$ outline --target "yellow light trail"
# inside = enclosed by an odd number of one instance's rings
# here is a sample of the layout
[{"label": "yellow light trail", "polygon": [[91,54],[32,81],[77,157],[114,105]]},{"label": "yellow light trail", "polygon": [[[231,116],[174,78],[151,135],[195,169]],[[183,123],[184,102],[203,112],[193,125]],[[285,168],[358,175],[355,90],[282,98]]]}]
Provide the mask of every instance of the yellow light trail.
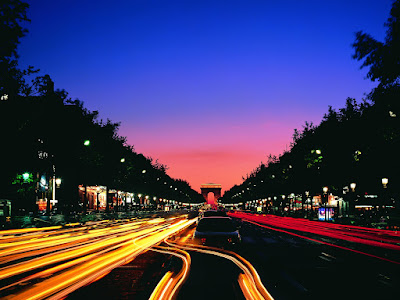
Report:
[{"label": "yellow light trail", "polygon": [[163,241],[170,246],[176,247],[187,250],[195,251],[207,254],[218,256],[227,259],[231,261],[239,267],[244,273],[241,279],[239,276],[239,284],[242,289],[243,293],[247,299],[264,299],[273,300],[273,298],[262,283],[257,271],[249,262],[239,255],[233,252],[217,248],[191,244],[190,246],[184,245],[177,243],[169,241],[166,239]]},{"label": "yellow light trail", "polygon": [[153,291],[149,299],[150,300],[163,299],[163,297],[166,291],[167,286],[168,288],[168,284],[172,278],[172,272],[170,271],[168,271],[163,277],[157,285],[155,289]]},{"label": "yellow light trail", "polygon": [[238,282],[244,295],[247,300],[253,300],[258,298],[256,297],[258,296],[254,295],[254,291],[250,291],[252,290],[249,283],[247,279],[247,277],[242,274],[239,274]]},{"label": "yellow light trail", "polygon": [[[42,257],[47,253],[52,253],[55,251],[59,251],[59,253],[72,250],[72,249],[84,246],[90,243],[96,243],[95,239],[100,240],[110,239],[116,236],[116,234],[121,235],[126,234],[127,231],[126,228],[117,228],[115,226],[108,228],[106,232],[105,229],[100,229],[92,230],[85,232],[87,233],[83,238],[82,236],[77,239],[73,238],[66,243],[60,243],[60,244],[56,242],[52,245],[48,247],[43,247],[40,243],[36,244],[36,247],[31,247],[29,250],[29,256],[36,256],[41,255]],[[2,264],[24,258],[28,255],[28,251],[8,251],[7,254],[9,255],[0,256],[0,264]],[[153,226],[151,224],[147,224],[145,221],[141,221],[134,224],[130,224],[130,230],[138,231],[138,230]],[[10,247],[12,247],[13,243],[10,243]],[[77,234],[81,235],[84,233],[79,233]],[[160,220],[156,221],[160,223]],[[1,276],[1,270],[0,272],[0,278]]]},{"label": "yellow light trail", "polygon": [[[73,291],[107,274],[114,268],[126,263],[144,251],[161,242],[166,238],[192,225],[196,221],[179,218],[173,218],[167,219],[160,218],[154,219],[128,220],[114,224],[110,222],[108,227],[97,229],[79,230],[75,228],[63,229],[49,229],[18,231],[19,237],[13,236],[15,232],[0,232],[1,237],[10,237],[10,241],[2,238],[2,250],[0,258],[0,279],[9,278],[29,272],[29,275],[21,279],[16,278],[15,282],[4,286],[0,289],[5,299],[58,299],[64,297]],[[37,258],[41,251],[48,254]],[[23,254],[21,246],[29,250]],[[1,263],[5,256],[7,264]],[[47,252],[50,248],[54,252]]]},{"label": "yellow light trail", "polygon": [[[0,252],[0,261],[7,255],[19,253],[24,253],[28,251],[45,248],[49,248],[63,244],[73,243],[80,242],[85,242],[91,239],[98,239],[111,234],[122,233],[126,233],[127,229],[126,226],[114,226],[108,228],[88,230],[85,234],[82,233],[76,236],[72,235],[72,233],[65,234],[56,236],[44,237],[43,238],[41,234],[38,238],[32,239],[32,235],[28,237],[30,238],[23,241],[9,242],[0,244],[0,248],[4,248]],[[147,224],[143,220],[134,224],[128,224],[131,230],[133,225],[136,229],[138,224]],[[159,218],[156,221],[152,220],[151,224],[162,222]],[[53,251],[53,248],[48,250]]]},{"label": "yellow light trail", "polygon": [[171,249],[166,247],[157,246],[150,249],[154,251],[166,254],[170,254],[179,257],[183,262],[183,266],[180,272],[174,277],[173,277],[171,273],[168,277],[172,277],[167,281],[166,276],[169,272],[164,276],[155,289],[152,294],[149,300],[169,300],[173,298],[177,292],[181,287],[185,281],[188,275],[191,263],[191,259],[189,253],[175,247]]}]

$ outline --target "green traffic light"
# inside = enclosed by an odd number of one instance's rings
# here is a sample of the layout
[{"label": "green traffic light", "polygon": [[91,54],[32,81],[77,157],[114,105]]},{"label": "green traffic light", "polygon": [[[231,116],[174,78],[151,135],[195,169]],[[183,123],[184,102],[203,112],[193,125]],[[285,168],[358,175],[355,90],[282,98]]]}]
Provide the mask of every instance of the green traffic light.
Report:
[{"label": "green traffic light", "polygon": [[29,179],[30,175],[30,173],[26,172],[22,174],[22,176],[25,181]]},{"label": "green traffic light", "polygon": [[90,144],[90,140],[85,140],[84,143],[85,146],[89,146]]}]

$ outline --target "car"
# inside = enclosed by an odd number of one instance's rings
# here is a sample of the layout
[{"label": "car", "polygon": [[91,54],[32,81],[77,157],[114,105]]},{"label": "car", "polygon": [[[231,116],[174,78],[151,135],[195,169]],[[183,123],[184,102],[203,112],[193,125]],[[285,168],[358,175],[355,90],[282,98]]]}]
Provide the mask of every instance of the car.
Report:
[{"label": "car", "polygon": [[225,211],[219,210],[206,210],[208,211],[204,211],[203,216],[204,217],[212,217],[214,216],[227,217],[227,215]]},{"label": "car", "polygon": [[208,245],[226,247],[234,247],[240,244],[241,240],[241,237],[238,230],[235,226],[231,218],[218,216],[214,216],[212,217],[203,217],[199,222],[194,233],[193,238],[195,242],[204,245]]},{"label": "car", "polygon": [[204,217],[209,217],[216,216],[227,217],[227,215],[225,211],[217,210],[206,210],[204,211],[200,211],[198,218],[197,223]]}]

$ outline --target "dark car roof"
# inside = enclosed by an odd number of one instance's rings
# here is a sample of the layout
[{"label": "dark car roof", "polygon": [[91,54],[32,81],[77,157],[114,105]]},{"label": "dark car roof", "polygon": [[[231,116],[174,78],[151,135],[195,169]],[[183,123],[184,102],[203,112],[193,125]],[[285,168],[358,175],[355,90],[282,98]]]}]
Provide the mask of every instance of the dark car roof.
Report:
[{"label": "dark car roof", "polygon": [[225,211],[213,210],[207,210],[209,211],[204,211],[203,215],[206,216],[206,215],[215,216],[222,216],[222,217],[226,216],[226,212]]},{"label": "dark car roof", "polygon": [[203,232],[232,232],[236,230],[235,226],[233,224],[232,219],[228,217],[214,216],[212,217],[205,217],[200,220],[198,225],[196,229],[196,231]]}]

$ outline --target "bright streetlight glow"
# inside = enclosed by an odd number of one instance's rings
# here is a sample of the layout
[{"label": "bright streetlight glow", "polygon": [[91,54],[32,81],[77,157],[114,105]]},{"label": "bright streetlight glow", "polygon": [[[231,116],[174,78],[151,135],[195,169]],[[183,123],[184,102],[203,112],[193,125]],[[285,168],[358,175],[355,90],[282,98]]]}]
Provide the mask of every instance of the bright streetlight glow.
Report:
[{"label": "bright streetlight glow", "polygon": [[382,184],[384,188],[386,188],[388,183],[388,178],[382,178]]},{"label": "bright streetlight glow", "polygon": [[356,187],[356,183],[352,183],[351,182],[350,187],[352,189],[353,193]]},{"label": "bright streetlight glow", "polygon": [[146,170],[142,170],[142,173],[145,174],[146,172]]},{"label": "bright streetlight glow", "polygon": [[328,192],[328,187],[326,186],[324,187],[323,188],[323,192],[326,193]]}]

